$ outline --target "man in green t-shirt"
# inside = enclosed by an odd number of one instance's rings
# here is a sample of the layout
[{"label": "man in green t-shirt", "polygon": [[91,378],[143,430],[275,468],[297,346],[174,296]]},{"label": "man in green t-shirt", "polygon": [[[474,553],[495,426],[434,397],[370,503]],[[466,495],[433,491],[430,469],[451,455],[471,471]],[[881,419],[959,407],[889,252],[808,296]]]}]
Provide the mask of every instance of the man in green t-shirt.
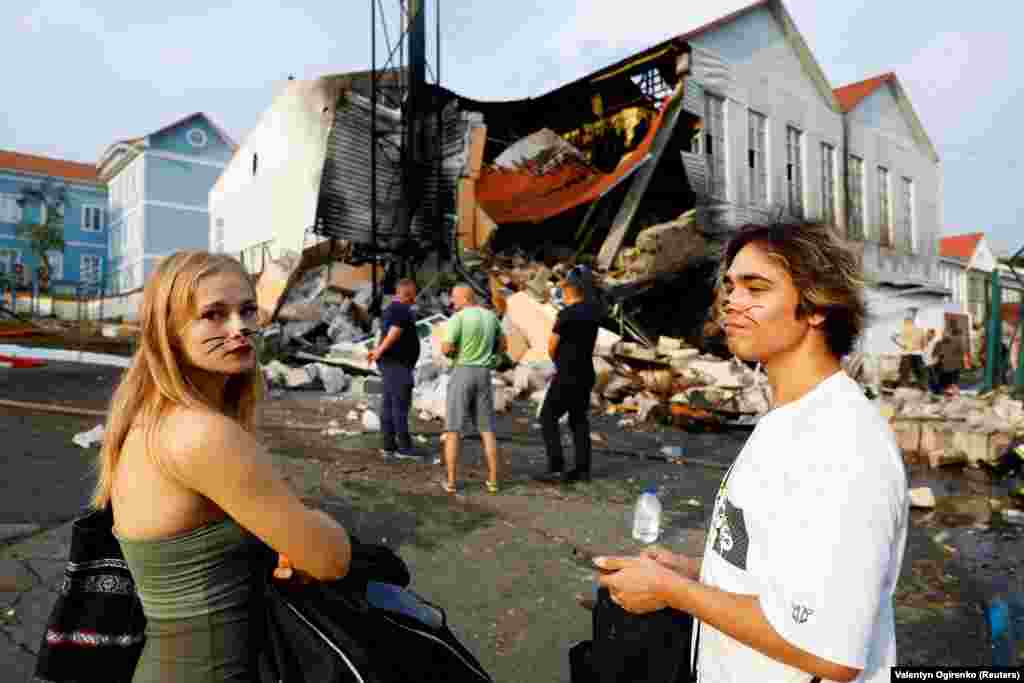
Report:
[{"label": "man in green t-shirt", "polygon": [[446,406],[445,458],[448,476],[441,484],[448,493],[455,493],[457,479],[456,472],[461,435],[467,426],[475,422],[481,435],[489,471],[487,489],[492,493],[498,492],[498,463],[493,400],[492,369],[497,363],[498,354],[505,350],[505,341],[500,322],[494,313],[478,305],[473,290],[467,285],[459,285],[452,289],[451,301],[457,312],[447,323],[441,350],[449,357],[454,357],[454,367],[447,389]]}]

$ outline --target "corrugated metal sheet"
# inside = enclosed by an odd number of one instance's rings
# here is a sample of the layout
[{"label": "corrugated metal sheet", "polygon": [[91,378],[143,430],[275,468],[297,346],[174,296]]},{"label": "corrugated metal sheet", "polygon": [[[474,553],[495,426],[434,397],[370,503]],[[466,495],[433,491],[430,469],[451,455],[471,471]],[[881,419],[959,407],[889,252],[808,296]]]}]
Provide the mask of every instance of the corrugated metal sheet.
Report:
[{"label": "corrugated metal sheet", "polygon": [[[408,203],[404,195],[400,150],[403,128],[400,111],[378,105],[376,115],[379,140],[377,148],[376,247],[383,250],[396,250],[408,241],[426,244],[441,240],[437,209],[440,204],[440,215],[454,212],[457,179],[463,169],[468,141],[468,121],[460,116],[456,103],[452,100],[442,112],[443,138],[441,172],[439,177],[436,160],[428,161],[421,201],[410,221]],[[348,240],[359,245],[373,245],[372,215],[371,132],[372,107],[369,99],[348,91],[342,96],[327,143],[327,153],[320,189],[315,232],[321,235]],[[429,116],[425,123],[428,139],[437,140],[437,118]]]},{"label": "corrugated metal sheet", "polygon": [[[714,51],[692,45],[691,52],[691,67],[690,78],[697,81],[705,88],[720,94],[727,94],[733,86],[733,80],[730,66]],[[698,115],[703,116],[703,107]]]},{"label": "corrugated metal sheet", "polygon": [[702,86],[693,76],[687,78],[685,86],[683,104],[683,109],[688,112],[700,118],[704,118],[705,114],[704,94],[704,90]]},{"label": "corrugated metal sheet", "polygon": [[708,191],[708,173],[706,156],[683,151],[681,153],[682,160],[691,189],[697,194],[699,198],[707,195]]}]

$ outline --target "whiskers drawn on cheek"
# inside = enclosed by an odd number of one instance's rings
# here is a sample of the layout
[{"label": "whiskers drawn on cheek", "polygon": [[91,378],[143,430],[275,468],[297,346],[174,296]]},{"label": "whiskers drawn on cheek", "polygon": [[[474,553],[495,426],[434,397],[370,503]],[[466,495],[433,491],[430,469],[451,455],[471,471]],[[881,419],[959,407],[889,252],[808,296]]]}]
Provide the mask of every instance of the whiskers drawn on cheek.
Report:
[{"label": "whiskers drawn on cheek", "polygon": [[[207,353],[213,353],[223,348],[227,343],[228,337],[223,335],[208,338],[200,342],[207,347]],[[258,330],[243,327],[240,331],[240,335],[252,344],[252,339],[258,334]]]}]

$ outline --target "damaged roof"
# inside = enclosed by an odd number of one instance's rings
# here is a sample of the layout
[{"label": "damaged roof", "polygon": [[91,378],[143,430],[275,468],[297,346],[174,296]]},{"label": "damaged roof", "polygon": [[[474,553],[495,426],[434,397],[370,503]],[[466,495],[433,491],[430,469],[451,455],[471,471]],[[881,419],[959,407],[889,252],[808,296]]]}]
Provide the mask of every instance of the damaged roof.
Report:
[{"label": "damaged roof", "polygon": [[599,198],[628,176],[648,157],[654,138],[664,119],[668,107],[663,107],[652,122],[646,135],[636,148],[625,154],[612,173],[603,173],[575,155],[566,155],[555,168],[540,174],[530,163],[513,170],[493,166],[484,168],[476,185],[477,200],[486,213],[497,223],[536,223]]}]

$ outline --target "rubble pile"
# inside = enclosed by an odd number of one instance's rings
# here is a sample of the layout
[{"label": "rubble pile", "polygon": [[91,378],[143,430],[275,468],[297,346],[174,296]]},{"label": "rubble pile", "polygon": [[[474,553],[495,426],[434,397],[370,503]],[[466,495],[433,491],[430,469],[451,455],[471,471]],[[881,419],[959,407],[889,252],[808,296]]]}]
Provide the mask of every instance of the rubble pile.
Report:
[{"label": "rubble pile", "polygon": [[1024,403],[1012,399],[1004,389],[977,396],[940,397],[912,388],[898,388],[889,396],[883,396],[881,410],[889,418],[899,445],[908,458],[924,458],[934,467],[959,464],[975,467],[998,462],[1014,438],[1024,433]]}]

